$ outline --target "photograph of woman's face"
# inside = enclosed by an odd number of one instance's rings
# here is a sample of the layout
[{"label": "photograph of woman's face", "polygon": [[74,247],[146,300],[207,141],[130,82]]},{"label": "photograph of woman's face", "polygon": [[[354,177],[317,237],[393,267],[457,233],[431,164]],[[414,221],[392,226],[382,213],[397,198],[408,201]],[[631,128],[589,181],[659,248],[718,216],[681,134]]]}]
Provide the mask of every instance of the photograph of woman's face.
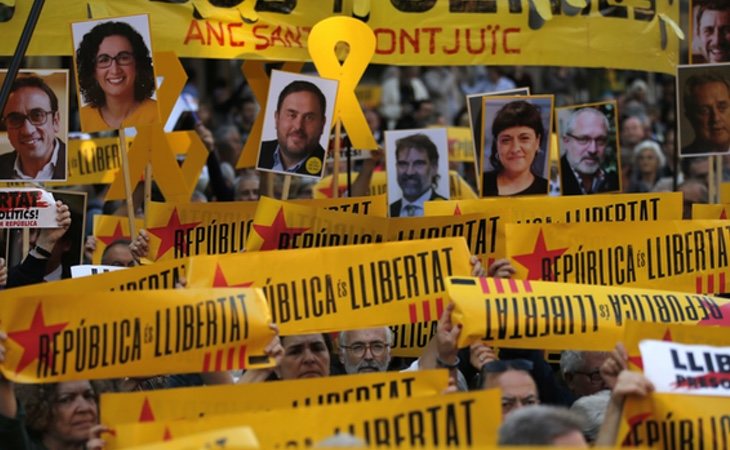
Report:
[{"label": "photograph of woman's face", "polygon": [[95,69],[95,78],[104,93],[107,97],[133,97],[134,93],[136,74],[136,67],[132,45],[126,37],[119,35],[112,35],[103,39],[97,51]]},{"label": "photograph of woman's face", "polygon": [[536,134],[532,128],[524,126],[514,126],[506,129],[500,132],[497,137],[497,150],[498,158],[503,167],[503,171],[510,175],[514,175],[529,171],[534,160],[540,145],[541,136]]}]

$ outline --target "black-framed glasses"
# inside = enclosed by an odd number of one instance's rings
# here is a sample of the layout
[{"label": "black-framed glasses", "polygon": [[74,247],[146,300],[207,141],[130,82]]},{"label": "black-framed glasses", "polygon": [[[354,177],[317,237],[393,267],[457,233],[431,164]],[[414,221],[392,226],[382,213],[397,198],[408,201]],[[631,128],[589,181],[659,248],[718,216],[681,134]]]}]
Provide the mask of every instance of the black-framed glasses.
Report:
[{"label": "black-framed glasses", "polygon": [[370,350],[373,356],[377,357],[383,355],[389,346],[387,343],[380,341],[368,342],[370,343],[356,342],[349,346],[340,346],[343,348],[354,356],[358,358],[362,358],[364,356],[367,349],[371,349]]},{"label": "black-framed glasses", "polygon": [[518,370],[530,372],[533,368],[533,361],[522,359],[511,359],[509,360],[495,360],[484,364],[481,371],[485,374],[490,373],[501,373],[510,370]]},{"label": "black-framed glasses", "polygon": [[601,375],[599,370],[594,370],[590,372],[580,371],[575,371],[571,372],[571,373],[583,375],[587,377],[589,379],[592,384],[599,384],[603,383],[603,378]]},{"label": "black-framed glasses", "polygon": [[95,61],[98,68],[109,68],[114,60],[117,64],[123,66],[130,65],[135,61],[133,53],[124,51],[122,51],[113,57],[107,54],[102,54],[97,56]]},{"label": "black-framed glasses", "polygon": [[605,147],[608,142],[607,136],[600,136],[593,138],[589,136],[577,136],[571,133],[567,133],[565,134],[574,140],[581,146],[586,146],[593,142],[594,142],[596,147]]},{"label": "black-framed glasses", "polygon": [[57,111],[47,111],[40,108],[36,108],[31,110],[29,114],[25,114],[14,112],[10,113],[2,118],[3,121],[8,129],[17,129],[22,127],[27,119],[33,126],[42,126],[47,122],[48,116],[53,114]]}]

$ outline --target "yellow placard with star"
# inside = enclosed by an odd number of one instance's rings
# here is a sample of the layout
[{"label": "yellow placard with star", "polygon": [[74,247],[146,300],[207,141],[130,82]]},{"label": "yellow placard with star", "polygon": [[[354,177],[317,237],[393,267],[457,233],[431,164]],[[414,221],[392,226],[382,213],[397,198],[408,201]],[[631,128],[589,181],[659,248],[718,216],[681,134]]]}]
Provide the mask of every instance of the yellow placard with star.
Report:
[{"label": "yellow placard with star", "polygon": [[[408,372],[385,372],[281,381],[274,383],[254,383],[235,385],[216,385],[140,392],[103,394],[100,402],[103,421],[110,426],[126,423],[160,422],[246,412],[285,408],[304,408],[328,405],[358,403],[437,395],[448,387],[448,373],[442,370]],[[245,402],[230,401],[233,398],[246,398]]]},{"label": "yellow placard with star", "polygon": [[506,224],[507,254],[512,261],[518,279],[543,280],[588,284],[666,289],[697,293],[727,292],[726,277],[730,268],[727,249],[730,244],[730,227],[726,221],[676,221],[645,223],[628,222],[607,224],[593,223],[549,224]]},{"label": "yellow placard with star", "polygon": [[393,331],[393,354],[418,356],[429,340],[435,330],[436,320],[444,309],[445,280],[448,275],[470,275],[469,251],[463,238],[441,238],[405,242],[262,252],[246,252],[241,254],[192,259],[188,276],[188,287],[254,286],[264,290],[274,320],[283,335],[336,331],[389,325]]},{"label": "yellow placard with star", "polygon": [[678,394],[653,393],[645,397],[627,396],[622,413],[617,438],[617,444],[626,447],[642,446],[648,448],[726,448],[730,439],[730,415],[728,415],[728,399],[723,397],[709,397]]},{"label": "yellow placard with star", "polygon": [[253,428],[262,448],[308,447],[339,432],[346,432],[365,441],[371,446],[403,447],[408,446],[420,448],[430,446],[437,448],[449,447],[470,448],[496,444],[497,430],[501,421],[500,392],[494,389],[463,393],[333,405],[292,409],[276,409],[269,411],[212,416],[190,420],[170,421],[136,424],[123,424],[115,427],[116,434],[108,438],[106,448],[113,450],[169,438],[176,438],[199,432],[244,424]]},{"label": "yellow placard with star", "polygon": [[447,280],[448,297],[456,306],[452,316],[453,321],[462,326],[458,344],[460,348],[480,340],[496,346],[558,350],[569,348],[578,350],[609,351],[622,339],[626,322],[631,320],[650,323],[730,326],[730,300],[702,295],[647,289],[599,286],[496,278],[472,278],[452,277]]},{"label": "yellow placard with star", "polygon": [[189,289],[125,292],[79,292],[51,295],[46,292],[26,297],[4,298],[0,305],[0,317],[8,338],[5,344],[7,351],[5,362],[0,368],[4,377],[12,381],[26,383],[147,376],[171,373],[206,372],[256,367],[269,367],[275,364],[263,351],[275,334],[269,327],[271,318],[265,298],[259,289]]},{"label": "yellow placard with star", "polygon": [[155,443],[131,447],[127,447],[127,450],[232,450],[259,449],[259,443],[252,429],[246,426],[236,426],[234,427],[226,428],[197,433],[174,439],[162,439],[166,442],[160,443]]},{"label": "yellow placard with star", "polygon": [[150,258],[157,261],[184,258],[190,256],[237,253],[244,250],[257,207],[257,202],[176,203],[150,202],[148,214],[148,232],[150,236]]},{"label": "yellow placard with star", "polygon": [[498,213],[511,210],[514,223],[572,223],[595,222],[619,222],[628,221],[637,222],[682,219],[682,209],[683,205],[682,194],[678,192],[664,193],[630,194],[600,194],[584,196],[547,197],[516,197],[467,200],[427,201],[424,207],[426,215],[445,215],[468,214],[483,212]]},{"label": "yellow placard with star", "polygon": [[[121,240],[132,241],[131,234],[129,228],[129,219],[125,216],[119,216],[96,214],[93,218],[93,235],[95,239],[95,246],[92,258],[92,262],[97,265],[101,263],[102,256],[107,246],[117,241]],[[135,219],[135,227],[138,231],[144,227],[144,221],[141,219]]]},{"label": "yellow placard with star", "polygon": [[363,244],[383,242],[387,239],[388,219],[380,217],[356,215],[338,212],[262,197],[259,201],[251,233],[247,239],[246,251],[328,247],[333,246]]},{"label": "yellow placard with star", "polygon": [[389,226],[389,241],[397,241],[427,239],[442,237],[460,236],[465,238],[471,254],[478,256],[482,265],[487,268],[494,260],[505,256],[504,224],[510,221],[509,211],[505,217],[497,215],[479,214],[452,216],[400,218],[391,218]]},{"label": "yellow placard with star", "polygon": [[708,204],[692,203],[692,219],[697,220],[727,220],[730,209],[730,204]]}]

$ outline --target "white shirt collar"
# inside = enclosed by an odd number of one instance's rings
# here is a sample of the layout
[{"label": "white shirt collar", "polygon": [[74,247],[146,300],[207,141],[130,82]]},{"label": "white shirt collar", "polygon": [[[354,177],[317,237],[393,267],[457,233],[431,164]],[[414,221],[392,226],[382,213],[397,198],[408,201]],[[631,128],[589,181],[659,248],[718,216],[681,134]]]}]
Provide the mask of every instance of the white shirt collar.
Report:
[{"label": "white shirt collar", "polygon": [[403,197],[401,206],[400,217],[408,217],[407,210],[408,205],[413,205],[416,207],[414,216],[424,216],[424,205],[426,201],[430,199],[433,190],[432,188],[427,190],[419,197],[414,201],[410,202]]},{"label": "white shirt collar", "polygon": [[54,149],[50,160],[38,173],[35,177],[27,176],[22,170],[21,166],[20,155],[16,155],[14,166],[14,178],[24,180],[49,180],[53,179],[53,175],[57,164],[59,149],[60,145],[58,139],[54,139]]}]

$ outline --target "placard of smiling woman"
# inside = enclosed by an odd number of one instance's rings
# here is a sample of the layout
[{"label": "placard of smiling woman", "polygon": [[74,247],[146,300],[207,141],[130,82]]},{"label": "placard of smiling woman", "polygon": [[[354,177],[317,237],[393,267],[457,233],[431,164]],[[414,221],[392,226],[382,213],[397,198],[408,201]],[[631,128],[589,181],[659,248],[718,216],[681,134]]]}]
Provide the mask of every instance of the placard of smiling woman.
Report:
[{"label": "placard of smiling woman", "polygon": [[484,98],[483,108],[485,121],[483,129],[482,192],[482,197],[533,195],[547,195],[549,188],[548,176],[553,96],[534,96],[512,97],[495,96]]},{"label": "placard of smiling woman", "polygon": [[155,77],[149,26],[149,19],[147,15],[137,15],[74,23],[71,25],[73,42],[75,50],[74,55],[77,89],[79,94],[80,116],[82,131],[90,132],[148,125],[159,122],[159,113],[156,98]]}]

